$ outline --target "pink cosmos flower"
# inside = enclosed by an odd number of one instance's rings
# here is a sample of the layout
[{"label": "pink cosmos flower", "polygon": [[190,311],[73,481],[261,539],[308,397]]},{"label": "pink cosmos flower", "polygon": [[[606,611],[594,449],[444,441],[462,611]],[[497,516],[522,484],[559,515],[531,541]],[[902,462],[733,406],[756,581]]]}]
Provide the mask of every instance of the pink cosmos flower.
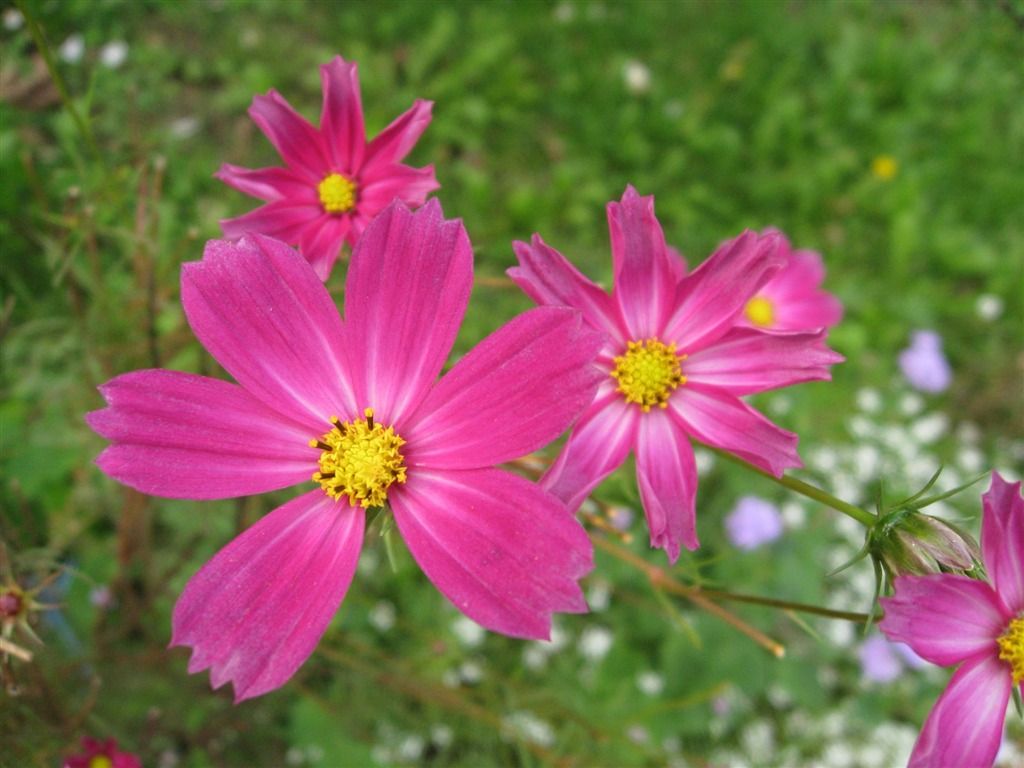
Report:
[{"label": "pink cosmos flower", "polygon": [[910,758],[909,766],[992,766],[999,750],[1008,701],[1014,686],[1024,689],[1024,499],[1021,495],[1021,482],[1009,483],[993,471],[989,492],[983,495],[982,558],[990,583],[960,575],[944,573],[925,576],[900,576],[894,581],[895,597],[880,599],[886,615],[878,626],[891,640],[906,643],[923,659],[941,666],[960,664],[923,726]]},{"label": "pink cosmos flower", "polygon": [[250,213],[220,222],[226,238],[236,239],[248,232],[259,232],[297,246],[321,279],[326,280],[344,242],[353,247],[370,220],[396,197],[412,207],[421,206],[430,192],[439,188],[432,165],[418,169],[401,164],[431,120],[432,101],[418,100],[374,139],[367,144],[356,64],[337,56],[321,68],[323,103],[319,131],[301,116],[273,88],[264,96],[256,96],[248,113],[281,154],[286,166],[252,170],[225,163],[214,176],[243,193],[268,202]]},{"label": "pink cosmos flower", "polygon": [[811,331],[836,325],[842,319],[843,307],[838,298],[820,289],[825,273],[821,255],[811,250],[793,250],[784,235],[776,230],[768,229],[762,235],[775,234],[779,240],[778,256],[786,265],[747,302],[737,324],[769,331]]},{"label": "pink cosmos flower", "polygon": [[779,428],[741,400],[742,396],[804,381],[829,378],[828,365],[843,359],[820,344],[826,331],[770,334],[735,325],[746,303],[783,264],[776,256],[778,237],[746,233],[717,250],[704,264],[684,276],[684,262],[666,248],[663,232],[654,214],[653,197],[641,197],[629,186],[620,202],[607,204],[614,272],[614,288],[610,296],[576,270],[562,255],[534,235],[532,243],[513,244],[520,263],[508,273],[537,304],[581,308],[588,323],[608,336],[596,362],[604,377],[595,398],[576,425],[561,453],[541,482],[575,510],[597,484],[623,462],[631,450],[635,452],[638,483],[653,546],[664,548],[673,563],[678,557],[681,543],[694,550],[699,545],[695,527],[696,465],[690,437],[724,449],[776,475],[801,464],[796,452],[797,436]]},{"label": "pink cosmos flower", "polygon": [[122,374],[100,388],[109,406],[86,416],[94,430],[114,442],[96,460],[105,473],[148,494],[195,499],[236,497],[311,482],[316,487],[273,511],[225,547],[191,579],[174,610],[172,644],[193,647],[189,672],[210,668],[214,687],[232,680],[237,702],[281,686],[312,652],[350,585],[362,544],[367,508],[388,506],[411,554],[434,584],[461,612],[488,629],[517,637],[548,638],[552,611],[584,612],[587,607],[576,580],[593,568],[590,538],[561,501],[532,482],[494,466],[538,449],[562,433],[592,398],[599,377],[590,364],[602,341],[572,310],[541,308],[522,314],[476,346],[437,382],[465,312],[472,283],[472,248],[460,220],[445,221],[436,199],[414,214],[397,200],[365,230],[348,267],[344,322],[312,268],[290,246],[262,235],[208,243],[202,261],[182,267],[182,301],[191,327],[203,345],[240,384],[164,369]]},{"label": "pink cosmos flower", "polygon": [[72,755],[65,758],[61,768],[142,768],[142,762],[136,755],[120,751],[114,738],[102,742],[90,737],[83,737],[82,742],[84,754]]}]

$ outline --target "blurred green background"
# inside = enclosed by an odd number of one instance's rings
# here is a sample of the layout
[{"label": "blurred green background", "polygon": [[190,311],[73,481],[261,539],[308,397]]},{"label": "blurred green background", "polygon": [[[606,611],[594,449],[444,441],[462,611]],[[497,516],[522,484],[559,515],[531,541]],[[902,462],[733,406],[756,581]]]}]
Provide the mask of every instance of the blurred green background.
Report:
[{"label": "blurred green background", "polygon": [[[17,630],[8,638],[34,655],[3,661],[2,765],[55,767],[83,736],[112,737],[150,766],[541,765],[890,765],[901,761],[949,673],[910,669],[886,684],[863,675],[860,628],[847,622],[727,602],[722,606],[786,647],[781,661],[723,620],[653,587],[644,572],[602,551],[586,586],[594,612],[559,619],[554,644],[526,643],[480,632],[446,603],[403,551],[392,571],[379,542],[369,542],[352,588],[320,648],[286,688],[236,707],[227,688],[211,692],[207,674],[188,676],[186,649],[167,650],[173,602],[192,573],[233,536],[290,494],[210,504],[145,498],[105,478],[91,462],[104,445],[81,417],[102,405],[95,386],[124,371],[156,366],[216,374],[217,367],[192,337],[179,305],[177,272],[219,233],[217,222],[256,205],[211,177],[223,161],[258,168],[280,160],[246,113],[253,95],[274,88],[314,123],[320,111],[319,66],[337,54],[358,62],[369,137],[419,98],[434,100],[434,119],[407,162],[435,165],[445,214],[463,218],[476,252],[478,283],[456,353],[531,305],[500,278],[514,260],[510,242],[538,232],[595,280],[611,281],[605,205],[630,185],[653,196],[667,238],[695,264],[743,228],[779,227],[797,247],[820,251],[847,316],[829,340],[847,359],[830,382],[803,386],[757,401],[777,423],[800,434],[805,477],[859,504],[871,504],[883,474],[887,500],[911,494],[944,462],[940,490],[993,468],[1020,477],[1024,463],[1024,160],[1024,5],[1018,2],[334,2],[250,0],[28,0],[1,6],[0,283],[2,290],[2,585],[47,586],[38,599],[60,606],[32,616],[42,647]],[[855,611],[869,610],[873,583],[868,563],[825,578],[860,546],[856,526],[702,453],[697,553],[685,553],[670,574],[683,582]],[[952,388],[939,396],[913,393],[895,359],[916,328],[939,331],[954,372]],[[788,529],[782,539],[750,553],[730,545],[722,519],[746,493],[780,503]],[[649,550],[631,470],[628,466],[598,489],[600,503],[634,513],[629,551],[662,568],[663,554]],[[943,506],[976,532],[984,482]],[[53,81],[27,22],[38,24],[62,84]],[[1024,734],[1017,719],[1003,760],[1021,759]],[[341,266],[328,284],[340,296]]]}]

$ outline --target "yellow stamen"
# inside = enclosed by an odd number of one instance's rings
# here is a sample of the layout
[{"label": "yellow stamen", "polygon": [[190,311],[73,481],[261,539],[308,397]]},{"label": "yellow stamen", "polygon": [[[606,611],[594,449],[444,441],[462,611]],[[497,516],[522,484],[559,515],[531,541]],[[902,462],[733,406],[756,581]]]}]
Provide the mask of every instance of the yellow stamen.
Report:
[{"label": "yellow stamen", "polygon": [[364,410],[365,419],[357,419],[351,422],[342,422],[335,416],[331,417],[333,428],[319,439],[310,440],[310,446],[323,450],[318,461],[320,469],[312,477],[330,497],[336,500],[346,496],[351,506],[378,507],[385,504],[389,487],[394,483],[405,483],[406,469],[400,448],[406,441],[395,433],[393,427],[386,427],[374,422],[372,408]]},{"label": "yellow stamen", "polygon": [[618,381],[617,391],[625,395],[627,402],[635,402],[647,413],[654,404],[665,409],[671,392],[687,381],[681,370],[680,361],[687,356],[675,354],[676,344],[665,345],[655,338],[642,341],[629,341],[626,354],[614,358],[615,367],[610,375]]},{"label": "yellow stamen", "polygon": [[885,181],[893,179],[898,171],[898,163],[893,157],[886,155],[880,155],[872,159],[871,166],[871,172],[875,177]]},{"label": "yellow stamen", "polygon": [[1013,618],[1010,623],[1005,633],[997,639],[1000,651],[999,659],[1007,661],[1010,667],[1014,686],[1020,684],[1024,678],[1024,618]]},{"label": "yellow stamen", "polygon": [[320,202],[325,212],[335,214],[347,212],[355,206],[355,193],[356,187],[353,181],[338,173],[331,173],[320,182],[317,187]]},{"label": "yellow stamen", "polygon": [[91,758],[90,757],[89,768],[113,768],[112,760],[107,755],[96,755]]},{"label": "yellow stamen", "polygon": [[771,327],[774,321],[774,309],[770,300],[762,296],[755,296],[748,301],[745,308],[745,313],[750,322],[757,327],[766,328]]}]

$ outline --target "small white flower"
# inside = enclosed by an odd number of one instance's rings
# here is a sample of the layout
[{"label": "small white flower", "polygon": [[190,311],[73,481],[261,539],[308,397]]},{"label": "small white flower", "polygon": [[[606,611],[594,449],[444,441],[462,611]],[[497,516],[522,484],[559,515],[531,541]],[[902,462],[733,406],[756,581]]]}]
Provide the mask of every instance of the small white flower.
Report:
[{"label": "small white flower", "polygon": [[368,615],[370,623],[377,629],[382,632],[386,632],[394,626],[396,618],[396,610],[393,604],[385,600],[380,600],[371,609]]},{"label": "small white flower", "polygon": [[976,299],[975,310],[979,318],[985,321],[991,322],[997,319],[1002,315],[1004,308],[1003,300],[998,296],[991,294],[982,294]]},{"label": "small white flower", "polygon": [[68,63],[76,63],[80,61],[84,55],[85,49],[84,38],[79,33],[75,33],[68,36],[58,49],[58,54],[60,59]]},{"label": "small white flower", "polygon": [[128,52],[128,44],[122,40],[115,40],[106,44],[101,48],[99,56],[100,62],[109,68],[116,69],[120,67],[127,60]]},{"label": "small white flower", "polygon": [[461,615],[455,619],[452,625],[452,630],[462,645],[469,648],[474,648],[480,645],[483,641],[486,635],[486,630],[478,624],[467,617]]},{"label": "small white flower", "polygon": [[4,28],[8,30],[13,31],[20,29],[24,23],[24,18],[20,11],[14,8],[8,8],[3,13],[2,19]]},{"label": "small white flower", "polygon": [[627,60],[623,66],[622,74],[627,90],[634,95],[641,95],[646,93],[650,90],[651,84],[651,74],[649,68],[641,62],[634,60]]},{"label": "small white flower", "polygon": [[650,671],[646,671],[638,674],[636,682],[638,689],[647,696],[657,696],[663,691],[665,683],[664,677],[656,672]]},{"label": "small white flower", "polygon": [[601,626],[590,626],[585,629],[580,638],[578,645],[579,651],[586,659],[596,662],[603,658],[609,651],[613,643],[613,633],[608,629]]},{"label": "small white flower", "polygon": [[882,398],[879,392],[873,388],[863,388],[856,393],[856,403],[858,408],[867,413],[873,414],[878,413],[882,405]]}]

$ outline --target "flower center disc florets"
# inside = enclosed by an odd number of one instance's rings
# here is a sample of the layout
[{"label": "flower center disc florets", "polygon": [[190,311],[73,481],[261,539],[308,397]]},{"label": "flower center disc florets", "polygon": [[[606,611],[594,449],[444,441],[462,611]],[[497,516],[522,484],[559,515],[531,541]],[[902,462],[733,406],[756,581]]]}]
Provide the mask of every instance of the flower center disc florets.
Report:
[{"label": "flower center disc florets", "polygon": [[331,173],[320,182],[317,187],[320,202],[325,212],[333,214],[338,214],[346,212],[353,208],[355,201],[355,194],[356,186],[353,181],[338,173]]},{"label": "flower center disc florets", "polygon": [[406,469],[400,447],[406,443],[390,426],[386,428],[374,422],[373,409],[367,408],[364,413],[366,419],[357,419],[351,422],[342,422],[335,416],[330,417],[333,428],[318,440],[310,440],[310,446],[323,450],[318,461],[320,470],[311,477],[335,501],[346,496],[351,506],[376,507],[384,505],[389,487],[394,483],[405,483]]},{"label": "flower center disc florets", "polygon": [[761,328],[767,328],[773,325],[774,319],[774,310],[771,301],[761,296],[755,296],[748,301],[744,310],[747,318],[754,325]]},{"label": "flower center disc florets", "polygon": [[680,361],[686,357],[675,353],[675,344],[666,345],[654,338],[642,341],[629,341],[626,354],[614,358],[615,367],[610,375],[618,381],[617,391],[625,395],[627,402],[636,402],[646,413],[655,405],[665,409],[670,393],[687,380],[681,371]]},{"label": "flower center disc florets", "polygon": [[1010,622],[1006,632],[997,640],[1000,649],[999,658],[1009,663],[1014,686],[1018,685],[1024,678],[1024,618],[1014,618]]}]

